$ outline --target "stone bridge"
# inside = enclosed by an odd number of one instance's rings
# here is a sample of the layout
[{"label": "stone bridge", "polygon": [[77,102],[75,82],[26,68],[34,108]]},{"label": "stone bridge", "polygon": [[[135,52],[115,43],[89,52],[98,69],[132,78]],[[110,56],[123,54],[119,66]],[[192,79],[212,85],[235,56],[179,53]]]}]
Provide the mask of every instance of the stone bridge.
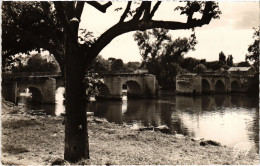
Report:
[{"label": "stone bridge", "polygon": [[123,89],[127,89],[127,96],[130,97],[152,98],[157,97],[158,93],[158,84],[155,76],[150,74],[144,73],[99,73],[99,76],[103,79],[104,83],[101,87],[100,89],[98,98],[117,99],[122,99],[123,93]]},{"label": "stone bridge", "polygon": [[248,88],[252,82],[253,76],[254,75],[239,75],[227,73],[218,73],[220,74],[212,73],[197,74],[191,73],[186,73],[188,74],[178,75],[176,78],[176,93],[183,94],[207,94],[224,93],[237,92],[241,92],[243,93],[248,91]]},{"label": "stone bridge", "polygon": [[52,104],[55,103],[55,93],[57,88],[63,86],[64,86],[63,80],[60,74],[46,73],[22,73],[12,74],[2,73],[2,96],[6,99],[4,100],[10,101],[17,104],[18,100],[18,98],[22,92],[25,92],[25,89],[29,89],[32,94],[32,100],[33,102],[44,103],[48,103]]},{"label": "stone bridge", "polygon": [[[3,73],[2,78],[2,96],[7,100],[13,102],[17,104],[19,95],[23,92],[28,88],[32,94],[32,101],[43,103],[55,103],[55,93],[58,88],[64,86],[64,83],[61,74],[45,73],[29,73],[9,74]],[[104,73],[99,76],[104,79],[104,83],[100,89],[100,94],[97,98],[114,99],[122,99],[123,93],[123,84],[127,89],[127,95],[130,97],[156,97],[158,93],[158,88],[156,79],[154,75],[139,73]]]}]

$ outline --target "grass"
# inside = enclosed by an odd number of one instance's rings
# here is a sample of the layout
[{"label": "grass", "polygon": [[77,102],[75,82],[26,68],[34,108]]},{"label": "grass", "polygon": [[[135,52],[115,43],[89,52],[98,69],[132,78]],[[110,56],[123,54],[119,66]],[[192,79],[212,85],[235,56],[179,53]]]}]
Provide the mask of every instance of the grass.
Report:
[{"label": "grass", "polygon": [[[89,118],[88,121],[90,156],[90,160],[83,160],[73,164],[82,165],[113,165],[117,164],[122,165],[156,164],[165,165],[210,165],[214,164],[227,165],[249,165],[259,164],[257,151],[252,149],[247,156],[241,155],[235,159],[232,154],[232,149],[224,146],[214,146],[208,145],[204,146],[200,146],[200,142],[196,141],[192,141],[189,137],[179,139],[171,135],[164,134],[159,132],[147,131],[138,131],[130,129],[128,126],[109,123],[103,119],[100,123],[96,123],[93,118]],[[11,164],[37,164],[48,165],[58,158],[63,159],[64,141],[64,128],[61,117],[51,117],[41,116],[35,117],[22,114],[2,114],[2,163],[7,165]]]},{"label": "grass", "polygon": [[16,147],[12,145],[4,144],[2,148],[2,151],[12,154],[16,155],[15,154],[30,152],[29,151],[29,150],[23,147]]},{"label": "grass", "polygon": [[34,119],[26,120],[20,119],[22,120],[17,120],[16,123],[10,122],[12,121],[2,123],[2,126],[3,128],[16,129],[29,127],[36,126],[41,126],[45,123],[43,123]]}]

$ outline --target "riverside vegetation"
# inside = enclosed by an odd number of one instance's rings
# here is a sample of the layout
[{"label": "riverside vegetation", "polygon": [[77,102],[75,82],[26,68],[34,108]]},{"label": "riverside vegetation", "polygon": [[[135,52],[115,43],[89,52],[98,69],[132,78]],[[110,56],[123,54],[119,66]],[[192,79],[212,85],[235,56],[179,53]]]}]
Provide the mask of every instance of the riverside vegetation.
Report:
[{"label": "riverside vegetation", "polygon": [[[258,165],[259,161],[257,151],[252,148],[246,156],[242,152],[235,159],[232,148],[224,146],[213,146],[211,145],[201,146],[199,141],[192,140],[190,137],[179,137],[169,134],[164,134],[160,132],[148,131],[142,131],[134,130],[125,124],[120,125],[112,123],[109,123],[105,120],[88,117],[88,123],[90,150],[90,159],[85,159],[73,164],[81,165],[118,164],[163,164],[170,165],[183,164],[188,165],[192,164],[199,165],[209,165],[213,164],[234,165]],[[48,165],[57,159],[62,159],[64,150],[64,126],[62,125],[63,117],[39,116],[34,116],[24,113],[17,107],[12,107],[2,100],[2,155],[1,162],[5,165]]]}]

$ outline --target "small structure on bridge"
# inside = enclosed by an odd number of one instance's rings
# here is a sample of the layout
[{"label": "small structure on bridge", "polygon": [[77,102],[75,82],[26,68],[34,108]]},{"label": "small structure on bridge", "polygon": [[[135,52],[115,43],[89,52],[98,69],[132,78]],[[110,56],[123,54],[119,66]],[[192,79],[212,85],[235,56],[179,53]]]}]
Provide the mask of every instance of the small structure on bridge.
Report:
[{"label": "small structure on bridge", "polygon": [[227,71],[232,75],[238,75],[243,76],[254,75],[255,71],[252,67],[232,67]]},{"label": "small structure on bridge", "polygon": [[226,72],[206,72],[201,74],[189,73],[178,75],[177,74],[176,81],[176,93],[181,94],[209,94],[224,93],[237,92],[241,92],[243,93],[248,92],[248,89],[251,85],[254,74],[254,70],[250,67],[232,67]]}]

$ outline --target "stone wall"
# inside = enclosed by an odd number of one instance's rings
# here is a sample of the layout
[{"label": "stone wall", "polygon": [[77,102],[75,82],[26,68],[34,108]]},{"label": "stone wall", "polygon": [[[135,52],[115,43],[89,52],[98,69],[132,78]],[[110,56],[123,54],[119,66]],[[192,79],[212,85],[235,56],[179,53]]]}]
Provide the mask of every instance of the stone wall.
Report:
[{"label": "stone wall", "polygon": [[[26,89],[28,88],[34,91],[35,95],[35,96],[32,97],[37,97],[38,99],[34,101],[38,101],[42,103],[49,103],[54,104],[55,102],[56,81],[56,80],[57,79],[45,77],[29,77],[27,78],[12,80],[8,83],[8,81],[5,81],[5,83],[2,83],[2,94],[5,100],[13,102],[17,104],[19,95]],[[40,93],[35,93],[38,91]]]},{"label": "stone wall", "polygon": [[117,99],[122,99],[123,94],[122,91],[123,84],[126,84],[128,89],[127,92],[129,97],[156,97],[158,94],[158,84],[156,79],[154,75],[146,74],[142,74],[138,75],[111,75],[103,76],[104,83],[108,88],[110,93],[109,96],[103,96],[104,98]]},{"label": "stone wall", "polygon": [[176,78],[176,93],[181,94],[200,94],[202,93],[201,89],[201,85],[202,77],[200,75],[194,74],[185,74],[181,75],[178,75]]}]

